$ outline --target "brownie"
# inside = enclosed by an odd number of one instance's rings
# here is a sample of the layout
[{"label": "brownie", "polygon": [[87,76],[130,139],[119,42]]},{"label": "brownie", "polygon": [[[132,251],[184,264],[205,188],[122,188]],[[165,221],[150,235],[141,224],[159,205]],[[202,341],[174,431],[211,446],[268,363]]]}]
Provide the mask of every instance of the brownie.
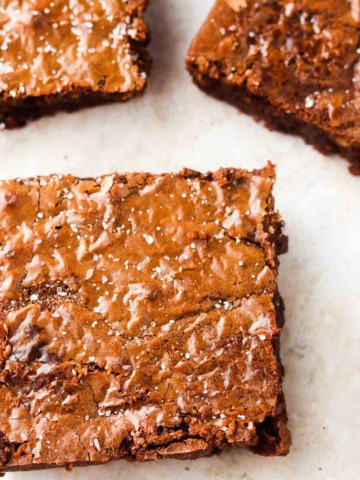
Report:
[{"label": "brownie", "polygon": [[190,48],[187,59],[187,67],[199,87],[210,94],[233,104],[245,112],[265,121],[268,127],[299,134],[324,153],[339,153],[351,161],[351,171],[355,174],[360,174],[360,127],[359,98],[360,11],[353,2],[343,0],[217,0],[208,18]]},{"label": "brownie", "polygon": [[287,249],[280,216],[274,209],[272,190],[275,180],[275,167],[269,163],[263,170],[222,169],[214,173],[202,174],[189,170],[176,174],[114,174],[92,179],[81,179],[59,175],[0,182],[1,307],[0,328],[0,472],[102,463],[121,458],[141,461],[172,457],[184,459],[206,456],[226,448],[247,447],[262,455],[286,455],[291,443],[282,388],[282,368],[279,357],[279,337],[283,321],[283,306],[277,287],[278,255]]},{"label": "brownie", "polygon": [[55,0],[50,2],[42,0],[0,0],[0,123],[3,128],[21,126],[28,120],[62,109],[70,111],[80,107],[113,101],[124,101],[142,92],[145,88],[150,65],[149,57],[145,49],[148,38],[148,32],[142,16],[148,0],[94,0],[90,2],[83,0]]}]

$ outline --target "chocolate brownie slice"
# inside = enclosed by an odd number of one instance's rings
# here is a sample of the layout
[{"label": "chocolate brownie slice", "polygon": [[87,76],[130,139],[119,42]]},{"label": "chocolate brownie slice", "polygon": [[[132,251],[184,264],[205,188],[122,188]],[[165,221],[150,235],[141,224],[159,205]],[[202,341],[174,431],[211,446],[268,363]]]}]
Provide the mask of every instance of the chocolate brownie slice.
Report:
[{"label": "chocolate brownie slice", "polygon": [[272,190],[275,179],[274,167],[269,164],[265,169],[249,172],[239,169],[225,169],[204,175],[187,169],[177,174],[114,174],[88,180],[59,175],[0,182],[0,472],[101,463],[120,458],[147,460],[171,457],[194,458],[234,447],[249,447],[263,455],[284,455],[289,451],[290,443],[282,385],[282,369],[279,357],[279,337],[283,321],[283,307],[277,288],[277,255],[287,248],[280,217],[274,209]]},{"label": "chocolate brownie slice", "polygon": [[204,25],[192,44],[187,57],[187,67],[197,84],[204,90],[214,96],[226,100],[248,113],[265,120],[267,125],[288,132],[301,134],[306,140],[324,153],[338,152],[352,161],[351,172],[360,174],[360,128],[359,97],[360,11],[353,1],[341,0],[217,0],[214,7]]},{"label": "chocolate brownie slice", "polygon": [[0,122],[3,127],[14,127],[22,125],[28,120],[59,109],[72,110],[79,107],[113,101],[124,101],[142,92],[145,88],[150,65],[150,61],[145,49],[148,38],[147,28],[141,17],[148,0],[95,0],[91,2],[80,0],[57,0],[50,2],[39,0],[2,0],[0,4]]}]

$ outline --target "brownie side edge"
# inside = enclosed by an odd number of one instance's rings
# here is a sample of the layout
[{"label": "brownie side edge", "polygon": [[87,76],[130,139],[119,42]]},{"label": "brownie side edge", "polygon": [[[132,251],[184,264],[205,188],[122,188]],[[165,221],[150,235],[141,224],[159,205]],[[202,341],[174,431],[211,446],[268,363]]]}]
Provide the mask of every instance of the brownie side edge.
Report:
[{"label": "brownie side edge", "polygon": [[[147,81],[144,86],[140,89],[127,92],[117,92],[111,93],[104,91],[96,91],[86,88],[75,87],[66,89],[58,94],[35,97],[28,97],[18,98],[11,101],[2,100],[0,103],[0,122],[8,129],[18,128],[23,126],[29,121],[38,119],[44,116],[52,116],[60,111],[71,112],[84,108],[96,106],[116,102],[124,102],[145,93],[147,86]],[[152,61],[150,56],[144,48],[137,48],[136,53],[139,57],[138,63],[143,73],[147,76],[151,73]]]},{"label": "brownie side edge", "polygon": [[[275,416],[267,416],[264,421],[256,425],[259,440],[258,444],[250,448],[251,451],[262,456],[285,456],[289,453],[292,442],[292,438],[288,425],[288,417],[282,381],[285,373],[280,354],[280,342],[281,332],[285,322],[285,307],[284,302],[277,288],[273,298],[276,316],[276,322],[279,329],[279,334],[273,337],[272,343],[280,374],[281,390],[279,393]],[[267,214],[263,222],[263,227],[268,236],[268,241],[274,246],[275,254],[275,265],[271,267],[276,270],[278,276],[279,261],[279,255],[284,254],[288,251],[288,237],[283,233],[284,223],[281,216],[275,209],[275,200],[271,190],[268,200]],[[274,181],[276,180],[276,173],[273,169]]]},{"label": "brownie side edge", "polygon": [[[330,134],[317,126],[298,119],[295,115],[283,112],[278,109],[265,99],[251,94],[245,87],[228,85],[221,79],[221,75],[217,78],[207,75],[199,70],[197,62],[195,58],[189,56],[186,60],[186,67],[194,82],[202,91],[215,98],[226,102],[234,106],[245,113],[251,115],[257,120],[263,120],[268,130],[277,130],[287,134],[293,134],[301,136],[305,141],[322,153],[326,155],[338,154],[350,163],[349,170],[353,175],[360,176],[360,147],[345,147],[331,139]],[[209,68],[209,70],[217,70],[216,63]]]}]

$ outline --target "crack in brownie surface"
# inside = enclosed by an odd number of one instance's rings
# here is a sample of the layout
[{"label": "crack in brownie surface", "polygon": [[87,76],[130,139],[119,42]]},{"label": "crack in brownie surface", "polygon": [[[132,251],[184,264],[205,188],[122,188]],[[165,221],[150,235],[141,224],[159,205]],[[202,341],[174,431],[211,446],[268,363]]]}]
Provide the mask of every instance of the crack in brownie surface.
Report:
[{"label": "crack in brownie surface", "polygon": [[305,139],[326,153],[339,152],[353,162],[351,168],[353,173],[360,173],[359,65],[360,43],[359,31],[360,13],[357,2],[340,0],[217,0],[211,13],[189,50],[187,65],[197,84],[207,92],[234,104],[244,111],[264,119],[268,126],[303,135]]},{"label": "crack in brownie surface", "polygon": [[189,170],[176,174],[113,174],[94,179],[80,179],[70,176],[53,176],[0,182],[0,271],[1,275],[0,370],[0,471],[101,463],[122,457],[144,460],[168,457],[193,458],[235,446],[248,446],[263,454],[286,454],[290,445],[281,382],[282,370],[277,351],[281,322],[281,307],[276,287],[277,255],[284,248],[280,217],[274,210],[272,189],[276,174],[271,164],[262,170],[250,172],[238,169],[225,169],[205,176]]}]

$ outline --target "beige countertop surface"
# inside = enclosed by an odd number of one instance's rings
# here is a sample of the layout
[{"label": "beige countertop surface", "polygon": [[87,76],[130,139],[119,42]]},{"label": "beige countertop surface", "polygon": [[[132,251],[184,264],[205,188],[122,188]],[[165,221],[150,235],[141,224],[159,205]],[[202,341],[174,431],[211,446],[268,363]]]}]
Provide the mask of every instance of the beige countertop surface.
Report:
[{"label": "beige countertop surface", "polygon": [[109,105],[39,120],[22,129],[0,133],[0,179],[58,172],[89,176],[116,171],[176,171],[185,166],[204,171],[226,166],[251,168],[260,167],[269,159],[278,165],[277,205],[286,221],[286,232],[290,238],[290,251],[282,259],[280,271],[280,288],[286,304],[286,325],[282,339],[282,357],[286,368],[285,387],[293,439],[292,451],[287,458],[264,458],[239,450],[196,461],[166,461],[136,465],[121,461],[102,466],[76,469],[70,474],[64,471],[51,471],[7,474],[8,480],[60,480],[64,479],[109,480],[179,480],[183,479],[256,480],[357,480],[360,476],[360,451],[359,447],[360,409],[360,179],[349,175],[346,162],[336,157],[324,157],[298,138],[271,132],[230,106],[207,97],[194,86],[184,69],[184,58],[190,41],[211,7],[212,0],[154,0],[147,14],[153,38],[151,49],[154,60],[154,69],[146,95],[123,105]]}]

